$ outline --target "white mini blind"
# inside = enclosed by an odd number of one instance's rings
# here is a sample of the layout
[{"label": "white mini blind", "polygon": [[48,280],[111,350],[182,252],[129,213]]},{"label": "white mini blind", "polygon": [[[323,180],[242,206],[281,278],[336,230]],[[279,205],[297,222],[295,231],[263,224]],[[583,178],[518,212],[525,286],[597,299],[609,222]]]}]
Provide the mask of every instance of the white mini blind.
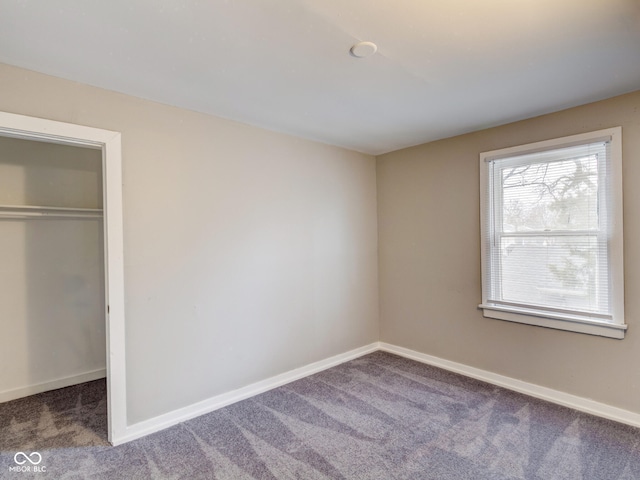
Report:
[{"label": "white mini blind", "polygon": [[582,144],[486,159],[487,178],[483,232],[484,237],[483,304],[524,309],[542,314],[553,312],[613,322],[611,295],[611,282],[608,241],[611,235],[611,187],[609,181],[610,157],[610,142],[605,139]]}]

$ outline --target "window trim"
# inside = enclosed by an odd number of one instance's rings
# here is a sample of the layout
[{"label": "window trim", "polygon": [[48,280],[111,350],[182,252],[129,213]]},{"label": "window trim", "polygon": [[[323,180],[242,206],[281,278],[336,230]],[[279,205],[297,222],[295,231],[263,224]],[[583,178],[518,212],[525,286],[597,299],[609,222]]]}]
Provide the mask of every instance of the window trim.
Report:
[{"label": "window trim", "polygon": [[[478,308],[483,310],[484,317],[562,330],[620,339],[624,338],[627,327],[624,320],[624,293],[622,175],[622,127],[606,129],[480,153],[480,204],[482,301]],[[560,309],[537,309],[524,306],[490,301],[489,293],[492,287],[489,274],[497,270],[489,264],[491,257],[489,253],[491,246],[487,240],[486,230],[493,227],[492,206],[489,193],[493,186],[493,182],[490,176],[489,162],[503,158],[590,143],[594,143],[599,141],[608,141],[610,165],[607,187],[611,206],[611,235],[607,241],[609,261],[612,321],[604,320],[600,314],[589,315],[582,312],[561,311]]]}]

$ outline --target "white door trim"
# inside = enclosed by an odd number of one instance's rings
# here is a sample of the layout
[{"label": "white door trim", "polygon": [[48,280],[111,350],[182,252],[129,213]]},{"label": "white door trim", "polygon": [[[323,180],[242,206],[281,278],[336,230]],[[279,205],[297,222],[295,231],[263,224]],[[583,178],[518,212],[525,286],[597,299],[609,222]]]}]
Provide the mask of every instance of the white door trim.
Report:
[{"label": "white door trim", "polygon": [[123,225],[121,147],[121,133],[107,130],[15,114],[0,112],[0,136],[28,139],[53,143],[83,146],[102,150],[103,167],[105,279],[106,363],[108,406],[108,440],[114,445],[125,433],[127,428],[126,403],[124,278],[123,245]]}]

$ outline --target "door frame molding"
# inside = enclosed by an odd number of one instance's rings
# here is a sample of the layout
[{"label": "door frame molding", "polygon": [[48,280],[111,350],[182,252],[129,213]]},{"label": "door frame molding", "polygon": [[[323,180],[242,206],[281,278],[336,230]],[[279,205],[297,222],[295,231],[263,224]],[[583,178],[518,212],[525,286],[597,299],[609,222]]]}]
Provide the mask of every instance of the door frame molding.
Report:
[{"label": "door frame molding", "polygon": [[106,375],[107,381],[108,439],[111,444],[118,444],[120,439],[124,437],[127,429],[126,397],[125,328],[123,230],[122,172],[121,133],[97,128],[3,112],[0,112],[0,136],[32,140],[50,143],[88,147],[101,150],[102,154],[103,183],[105,288]]}]

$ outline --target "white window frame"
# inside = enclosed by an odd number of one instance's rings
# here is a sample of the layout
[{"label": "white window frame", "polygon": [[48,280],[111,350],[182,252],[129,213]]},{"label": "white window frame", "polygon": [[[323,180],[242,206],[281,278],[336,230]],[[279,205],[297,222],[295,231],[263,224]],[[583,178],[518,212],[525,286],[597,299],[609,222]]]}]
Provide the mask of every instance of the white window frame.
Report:
[{"label": "white window frame", "polygon": [[[569,331],[622,339],[627,328],[624,319],[623,210],[622,201],[622,131],[621,126],[607,129],[481,153],[480,158],[481,254],[482,286],[482,302],[479,306],[485,317]],[[552,308],[526,308],[521,305],[506,305],[502,303],[495,303],[491,301],[492,275],[499,274],[492,259],[490,238],[494,235],[495,230],[491,210],[494,203],[492,181],[490,173],[490,163],[497,159],[591,143],[607,140],[609,151],[609,172],[605,188],[610,202],[611,230],[607,243],[610,279],[610,292],[611,318],[606,319],[600,318],[596,315],[584,315],[579,312],[570,312]]]}]

